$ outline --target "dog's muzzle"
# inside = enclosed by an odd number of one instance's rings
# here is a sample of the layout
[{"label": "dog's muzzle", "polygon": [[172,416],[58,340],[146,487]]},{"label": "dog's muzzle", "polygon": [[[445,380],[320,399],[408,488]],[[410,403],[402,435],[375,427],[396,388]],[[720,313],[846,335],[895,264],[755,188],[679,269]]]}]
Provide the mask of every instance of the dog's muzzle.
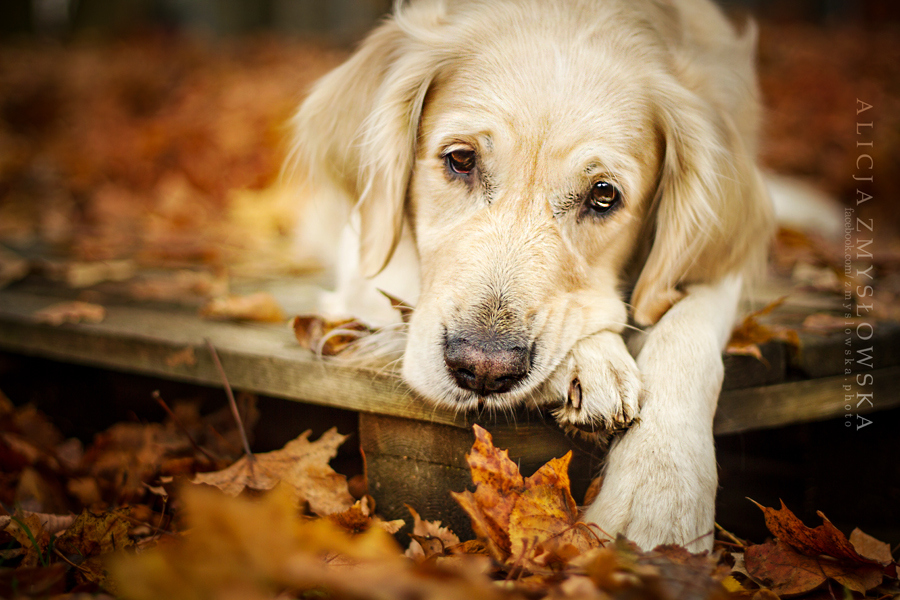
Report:
[{"label": "dog's muzzle", "polygon": [[516,339],[507,339],[494,335],[476,335],[448,337],[444,344],[444,361],[451,375],[459,387],[473,392],[482,397],[497,393],[507,392],[526,377],[531,365],[531,351],[528,345]]}]

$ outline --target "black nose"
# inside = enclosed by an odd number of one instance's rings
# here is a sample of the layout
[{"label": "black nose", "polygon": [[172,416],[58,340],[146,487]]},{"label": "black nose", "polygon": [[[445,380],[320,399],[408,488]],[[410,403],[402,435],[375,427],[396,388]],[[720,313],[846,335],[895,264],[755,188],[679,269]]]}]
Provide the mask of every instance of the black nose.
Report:
[{"label": "black nose", "polygon": [[460,387],[474,392],[482,396],[509,391],[517,383],[527,376],[530,364],[530,349],[525,345],[494,340],[484,341],[456,337],[446,339],[444,350],[445,363],[456,382]]}]

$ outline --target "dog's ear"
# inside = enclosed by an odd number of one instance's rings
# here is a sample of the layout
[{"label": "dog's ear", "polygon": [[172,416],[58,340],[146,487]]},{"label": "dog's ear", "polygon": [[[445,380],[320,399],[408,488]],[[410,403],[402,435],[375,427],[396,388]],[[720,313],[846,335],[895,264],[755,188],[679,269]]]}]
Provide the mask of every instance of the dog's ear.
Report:
[{"label": "dog's ear", "polygon": [[292,120],[296,143],[293,153],[294,163],[306,171],[307,181],[314,189],[330,186],[355,201],[360,218],[360,264],[363,275],[372,276],[384,269],[396,246],[403,226],[403,209],[414,157],[418,125],[425,97],[443,59],[422,31],[439,29],[443,4],[425,2],[402,10],[375,29],[347,61],[318,81]]},{"label": "dog's ear", "polygon": [[756,107],[750,105],[743,116],[749,121],[738,126],[729,113],[673,80],[658,96],[658,126],[664,148],[658,189],[649,216],[652,232],[652,244],[632,295],[635,321],[642,325],[654,324],[682,295],[681,286],[697,283],[710,283],[730,274],[756,275],[763,268],[772,228],[772,210],[766,189],[757,167],[754,147]]}]

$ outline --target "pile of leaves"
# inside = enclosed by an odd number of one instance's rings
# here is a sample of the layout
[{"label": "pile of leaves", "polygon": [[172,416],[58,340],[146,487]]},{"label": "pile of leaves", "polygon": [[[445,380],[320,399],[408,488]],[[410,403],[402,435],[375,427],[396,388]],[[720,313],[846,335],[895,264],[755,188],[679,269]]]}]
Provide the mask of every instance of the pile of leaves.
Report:
[{"label": "pile of leaves", "polygon": [[336,64],[344,54],[315,45],[270,36],[209,43],[171,35],[150,35],[116,41],[74,41],[63,46],[38,43],[3,44],[0,63],[0,241],[16,248],[42,247],[46,253],[76,261],[135,259],[142,265],[226,265],[255,252],[274,260],[278,240],[289,241],[295,218],[296,196],[279,180],[291,138],[287,121],[311,83]]},{"label": "pile of leaves", "polygon": [[164,598],[337,598],[360,599],[403,598],[515,599],[562,598],[680,598],[883,597],[898,593],[897,568],[889,546],[856,530],[847,538],[824,518],[821,526],[809,529],[787,509],[762,508],[773,539],[752,545],[722,531],[714,553],[692,554],[680,546],[662,546],[646,551],[583,522],[569,488],[568,455],[553,460],[525,478],[505,451],[495,448],[488,432],[475,425],[475,442],[468,456],[474,487],[453,495],[470,517],[477,539],[464,542],[438,522],[425,521],[410,507],[410,534],[398,535],[404,521],[384,522],[374,514],[375,503],[364,487],[334,471],[328,464],[346,438],[332,429],[313,442],[307,431],[280,450],[237,458],[241,444],[221,413],[200,418],[189,405],[176,405],[165,424],[120,423],[103,433],[82,453],[74,440],[63,440],[53,425],[31,406],[15,407],[4,398],[0,407],[0,457],[3,479],[0,491],[7,514],[0,517],[0,597],[9,598],[117,597],[136,600]]}]

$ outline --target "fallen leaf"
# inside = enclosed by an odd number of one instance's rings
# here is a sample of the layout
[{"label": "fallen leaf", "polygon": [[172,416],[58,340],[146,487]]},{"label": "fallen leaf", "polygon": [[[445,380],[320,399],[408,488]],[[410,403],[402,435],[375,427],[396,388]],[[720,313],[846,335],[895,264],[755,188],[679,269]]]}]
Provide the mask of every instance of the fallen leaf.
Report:
[{"label": "fallen leaf", "polygon": [[584,524],[579,522],[577,506],[571,495],[568,474],[571,452],[562,457],[549,461],[530,477],[523,478],[515,464],[509,459],[507,450],[500,451],[494,447],[489,433],[475,424],[474,429],[476,439],[471,451],[466,457],[476,488],[475,492],[454,493],[453,496],[470,517],[475,534],[485,542],[493,557],[499,562],[521,566],[533,572],[549,569],[557,570],[565,566],[569,559],[599,545],[599,538]]},{"label": "fallen leaf", "polygon": [[328,320],[316,315],[300,315],[292,318],[290,322],[290,326],[298,342],[302,347],[322,356],[335,356],[359,339],[371,334],[373,330],[355,319]]},{"label": "fallen leaf", "polygon": [[34,315],[38,322],[45,323],[56,326],[68,323],[76,324],[81,322],[98,323],[102,322],[106,316],[106,309],[100,305],[78,301],[71,301],[58,303],[37,311]]},{"label": "fallen leaf", "polygon": [[511,544],[508,533],[510,516],[518,496],[524,490],[525,484],[517,466],[509,457],[506,450],[498,450],[493,446],[491,434],[476,424],[473,428],[476,439],[470,452],[465,456],[470,468],[472,479],[476,486],[476,492],[465,491],[451,494],[470,517],[475,534],[484,541],[492,556],[501,563],[505,562],[511,554]]},{"label": "fallen leaf", "polygon": [[542,567],[557,569],[565,566],[570,559],[598,546],[599,538],[584,524],[579,522],[577,505],[571,495],[568,471],[571,451],[562,457],[551,460],[525,481],[525,488],[516,500],[510,516],[508,533],[510,540],[510,552],[514,561],[522,560],[524,565],[533,571]]},{"label": "fallen leaf", "polygon": [[232,296],[214,299],[201,309],[200,315],[206,318],[217,320],[254,321],[261,322],[279,323],[285,320],[284,312],[273,296],[267,292],[259,292],[244,296]]},{"label": "fallen leaf", "polygon": [[408,324],[414,311],[414,307],[413,307],[402,300],[382,290],[378,290],[391,302],[391,307],[395,309],[400,313],[401,321],[404,323]]},{"label": "fallen leaf", "polygon": [[829,578],[854,591],[864,594],[882,582],[882,568],[871,565],[858,565],[848,564],[826,557],[813,557],[802,554],[780,539],[762,544],[748,547],[745,551],[744,558],[747,571],[755,580],[764,585],[780,596],[793,596],[806,593],[820,586]]},{"label": "fallen leaf", "polygon": [[[428,597],[409,592],[416,580],[393,538],[376,526],[358,535],[350,535],[326,519],[308,520],[297,513],[290,491],[281,486],[259,498],[230,497],[217,490],[191,486],[181,491],[189,534],[137,555],[120,554],[110,562],[110,570],[122,595],[135,600],[218,598],[273,598],[278,590],[314,588],[323,585],[335,591],[356,590],[339,597]],[[402,584],[408,593],[395,596],[386,592],[384,587]],[[352,572],[332,564],[352,565]],[[369,563],[381,576],[366,571]]]},{"label": "fallen leaf", "polygon": [[410,536],[412,540],[405,554],[409,557],[418,560],[426,560],[432,557],[444,555],[448,548],[455,547],[461,543],[459,539],[448,527],[442,527],[440,521],[428,521],[421,518],[417,511],[407,505],[407,509],[413,517],[413,530]]},{"label": "fallen leaf", "polygon": [[799,552],[808,556],[826,555],[838,559],[869,564],[876,562],[861,556],[842,532],[835,527],[821,512],[817,512],[818,516],[823,519],[823,524],[815,528],[809,528],[786,507],[782,500],[780,509],[765,507],[755,503],[764,513],[766,526],[775,537],[790,545]]},{"label": "fallen leaf", "polygon": [[384,521],[372,512],[374,501],[369,495],[358,500],[349,508],[341,512],[335,512],[324,516],[328,520],[347,532],[355,535],[364,532],[373,527],[377,527],[390,534],[394,534],[406,524],[403,520]]},{"label": "fallen leaf", "polygon": [[333,471],[328,463],[337,454],[337,449],[347,437],[339,434],[333,427],[314,442],[307,441],[311,431],[306,431],[279,450],[254,455],[251,460],[244,456],[223,471],[196,474],[193,483],[213,485],[231,496],[236,496],[246,488],[261,490],[270,490],[280,482],[288,484],[294,491],[295,503],[307,502],[311,511],[322,516],[344,511],[353,506],[354,500],[347,487],[346,477]]},{"label": "fallen leaf", "polygon": [[42,519],[35,513],[24,513],[19,515],[12,515],[3,530],[17,541],[22,549],[23,558],[20,567],[34,567],[47,562],[47,554],[51,539],[49,534],[44,530]]},{"label": "fallen leaf", "polygon": [[883,565],[887,565],[893,562],[890,544],[881,541],[865,533],[856,527],[851,533],[849,537],[849,541],[857,553],[864,557]]},{"label": "fallen leaf", "polygon": [[758,310],[747,315],[741,324],[733,330],[726,348],[726,353],[736,355],[745,355],[752,356],[764,362],[759,345],[774,340],[785,342],[794,347],[799,347],[799,337],[795,330],[787,327],[776,325],[767,325],[760,322],[759,318],[768,314],[784,303],[787,297],[783,297]]},{"label": "fallen leaf", "polygon": [[131,522],[128,518],[128,509],[108,511],[96,514],[87,510],[83,511],[65,531],[56,537],[56,547],[64,552],[84,557],[97,556],[132,546],[134,542],[129,535]]},{"label": "fallen leaf", "polygon": [[766,526],[776,538],[777,544],[748,547],[745,551],[745,561],[748,572],[754,577],[759,577],[771,583],[770,588],[777,593],[803,593],[798,591],[785,592],[784,587],[791,590],[811,584],[816,578],[821,578],[820,584],[829,578],[849,589],[862,594],[879,585],[883,581],[884,567],[878,561],[862,556],[845,536],[820,512],[816,513],[823,519],[823,524],[815,528],[806,527],[782,502],[780,510],[759,505],[765,516]]}]

